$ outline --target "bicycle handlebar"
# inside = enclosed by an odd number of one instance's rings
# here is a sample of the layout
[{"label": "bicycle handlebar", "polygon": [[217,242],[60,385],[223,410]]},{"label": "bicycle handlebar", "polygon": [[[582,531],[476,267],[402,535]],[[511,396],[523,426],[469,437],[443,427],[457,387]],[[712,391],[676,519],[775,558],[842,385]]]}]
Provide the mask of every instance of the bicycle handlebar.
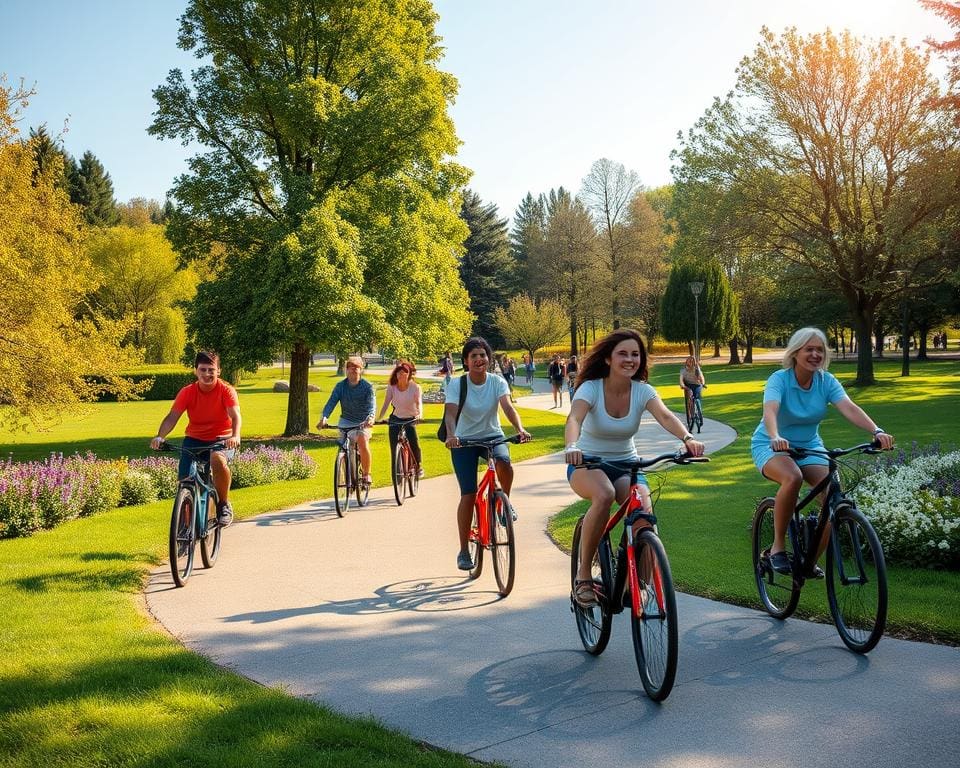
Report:
[{"label": "bicycle handlebar", "polygon": [[482,447],[491,449],[501,444],[512,443],[518,444],[522,442],[522,437],[519,433],[508,437],[497,438],[484,440],[479,440],[461,439],[460,444],[456,447]]},{"label": "bicycle handlebar", "polygon": [[185,448],[180,445],[164,440],[163,440],[158,450],[162,452],[167,452],[188,453],[195,456],[200,452],[205,451],[223,451],[228,449],[224,442],[220,441],[207,445],[194,448]]},{"label": "bicycle handlebar", "polygon": [[378,420],[373,423],[376,425],[401,426],[412,425],[419,421],[421,417],[413,417],[408,419],[403,419],[392,422],[388,420]]},{"label": "bicycle handlebar", "polygon": [[848,448],[832,449],[825,449],[795,448],[791,447],[784,450],[774,451],[778,453],[786,454],[795,459],[801,459],[810,456],[821,456],[829,459],[833,459],[856,452],[871,454],[875,454],[880,453],[883,449],[879,440],[873,440],[873,441],[856,445]]},{"label": "bicycle handlebar", "polygon": [[705,456],[696,457],[685,451],[678,451],[665,453],[649,459],[639,459],[635,461],[625,460],[627,461],[616,460],[610,461],[602,459],[586,459],[580,464],[574,465],[575,467],[596,468],[605,464],[612,464],[630,471],[646,469],[662,462],[668,462],[680,465],[695,463],[707,463],[711,460]]}]

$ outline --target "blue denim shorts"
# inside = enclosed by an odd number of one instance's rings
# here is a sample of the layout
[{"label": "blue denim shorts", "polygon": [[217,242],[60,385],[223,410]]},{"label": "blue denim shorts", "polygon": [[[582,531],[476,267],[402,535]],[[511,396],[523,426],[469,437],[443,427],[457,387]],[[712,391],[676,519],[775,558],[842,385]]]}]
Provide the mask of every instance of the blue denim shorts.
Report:
[{"label": "blue denim shorts", "polygon": [[[605,462],[597,467],[592,467],[589,469],[598,469],[603,472],[613,485],[620,477],[629,476],[630,470],[618,462],[617,461]],[[566,472],[568,481],[572,478],[573,472],[577,469],[582,469],[582,467],[577,467],[568,463]],[[643,473],[641,471],[638,475],[638,482],[649,487],[649,485]],[[584,455],[584,460],[596,461],[601,457],[589,456]]]},{"label": "blue denim shorts", "polygon": [[[201,461],[209,461],[210,454],[210,450],[197,450],[223,441],[223,438],[211,441],[205,441],[190,437],[184,437],[182,444],[182,449],[187,449],[191,452],[181,451],[179,459],[178,472],[178,478],[181,479],[188,477],[191,463],[194,459]],[[219,452],[224,454],[228,461],[233,459],[235,453],[235,449],[229,449]]]},{"label": "blue denim shorts", "polygon": [[[467,495],[476,493],[478,486],[478,463],[486,457],[486,450],[478,445],[469,447],[453,448],[451,452],[453,467],[459,486],[461,495]],[[492,453],[498,462],[511,463],[510,456],[507,444],[500,444],[493,449]]]}]

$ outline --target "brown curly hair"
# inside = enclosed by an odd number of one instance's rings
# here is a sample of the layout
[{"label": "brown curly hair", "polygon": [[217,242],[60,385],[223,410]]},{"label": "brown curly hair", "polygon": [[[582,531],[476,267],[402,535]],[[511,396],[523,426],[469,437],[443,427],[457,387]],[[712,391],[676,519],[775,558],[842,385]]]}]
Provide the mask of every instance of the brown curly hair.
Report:
[{"label": "brown curly hair", "polygon": [[614,349],[621,343],[628,340],[636,341],[639,346],[640,354],[640,363],[637,371],[631,378],[636,381],[647,381],[649,374],[649,361],[643,340],[639,333],[632,329],[618,329],[597,341],[587,354],[579,368],[575,384],[576,389],[585,381],[607,378],[610,372],[610,366],[606,359],[611,358]]}]

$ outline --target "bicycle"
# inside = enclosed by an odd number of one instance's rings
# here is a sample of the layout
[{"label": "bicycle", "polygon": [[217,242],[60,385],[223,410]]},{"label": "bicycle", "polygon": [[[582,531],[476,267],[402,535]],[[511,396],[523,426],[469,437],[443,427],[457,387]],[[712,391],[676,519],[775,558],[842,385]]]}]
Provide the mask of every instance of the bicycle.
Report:
[{"label": "bicycle", "polygon": [[703,424],[702,401],[700,396],[693,397],[693,390],[689,388],[684,388],[685,404],[685,411],[687,428],[692,432],[695,426],[697,434],[701,432]]},{"label": "bicycle", "polygon": [[219,497],[211,479],[210,462],[197,460],[197,454],[203,451],[221,451],[226,449],[226,444],[218,442],[194,451],[164,440],[159,450],[190,454],[192,458],[188,476],[179,480],[172,511],[169,535],[169,554],[171,571],[175,584],[182,588],[193,573],[196,545],[199,540],[202,561],[205,568],[212,568],[218,558],[222,543],[222,527],[217,521],[217,514]]},{"label": "bicycle", "polygon": [[369,496],[370,484],[364,481],[361,472],[360,450],[356,437],[360,427],[339,428],[338,448],[334,465],[334,493],[335,507],[338,517],[344,517],[349,508],[351,494],[355,495],[358,506],[362,507],[366,505]]},{"label": "bicycle", "polygon": [[474,566],[469,572],[469,577],[472,581],[482,574],[484,550],[492,550],[494,573],[498,588],[498,594],[505,598],[511,591],[515,581],[516,560],[513,511],[506,493],[499,487],[495,469],[496,461],[493,450],[496,446],[507,443],[521,443],[521,435],[486,440],[460,440],[460,447],[480,446],[486,450],[487,469],[478,486],[476,494],[468,542],[468,551]]},{"label": "bicycle", "polygon": [[[629,607],[635,659],[644,689],[653,701],[664,701],[674,685],[678,658],[678,633],[676,600],[670,567],[664,546],[659,537],[656,516],[643,510],[638,478],[639,471],[665,462],[681,465],[710,461],[708,457],[694,457],[683,450],[637,461],[613,462],[587,459],[579,466],[596,468],[604,464],[620,467],[630,472],[630,489],[628,497],[606,524],[591,566],[592,577],[602,586],[595,605],[582,606],[575,600],[575,590],[580,561],[580,543],[584,516],[575,525],[571,553],[571,610],[574,614],[579,635],[585,650],[593,656],[604,652],[610,637],[613,615]],[[624,523],[615,561],[609,535],[622,519]],[[634,526],[641,520],[648,524],[634,532]]]},{"label": "bicycle", "polygon": [[[826,589],[831,614],[841,639],[850,650],[864,654],[875,648],[884,631],[887,612],[887,582],[885,560],[879,539],[871,524],[843,489],[839,471],[839,458],[852,453],[874,454],[880,452],[879,441],[874,441],[843,449],[820,450],[793,448],[783,452],[796,459],[816,455],[829,459],[828,475],[797,503],[786,533],[787,555],[791,562],[791,574],[780,574],[770,565],[770,551],[774,530],[774,499],[770,496],[760,501],[755,512],[752,528],[754,572],[760,598],[767,612],[776,619],[786,619],[795,612],[805,580],[821,577],[814,571],[819,553],[819,545],[829,523],[831,527],[826,560]],[[825,497],[818,514],[803,515],[802,510],[825,490]]]},{"label": "bicycle", "polygon": [[392,473],[392,480],[395,498],[398,505],[403,505],[406,497],[415,497],[418,490],[420,475],[420,466],[412,450],[406,431],[408,426],[412,429],[417,419],[408,419],[391,422],[387,421],[380,421],[375,423],[400,427],[398,434],[397,444],[393,452]]}]

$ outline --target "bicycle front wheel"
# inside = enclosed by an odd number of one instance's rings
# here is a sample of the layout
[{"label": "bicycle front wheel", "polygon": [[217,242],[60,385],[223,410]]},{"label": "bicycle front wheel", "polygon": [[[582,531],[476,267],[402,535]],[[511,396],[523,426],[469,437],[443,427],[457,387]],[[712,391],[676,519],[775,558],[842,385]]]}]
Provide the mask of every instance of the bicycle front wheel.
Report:
[{"label": "bicycle front wheel", "polygon": [[827,553],[827,595],[832,616],[841,639],[848,648],[857,653],[867,653],[877,645],[884,631],[887,613],[887,578],[885,561],[880,541],[871,524],[861,512],[850,504],[839,505],[835,515],[830,544]]},{"label": "bicycle front wheel", "polygon": [[692,430],[694,426],[694,414],[690,398],[685,396],[685,415],[688,431]]},{"label": "bicycle front wheel", "polygon": [[663,701],[670,693],[674,683],[678,658],[678,633],[676,600],[669,563],[661,541],[652,530],[642,530],[634,543],[639,590],[640,616],[634,614],[631,608],[631,622],[635,657],[643,686],[648,696],[655,701]]},{"label": "bicycle front wheel", "polygon": [[415,497],[418,491],[419,485],[419,478],[420,466],[408,444],[407,451],[408,483],[408,496]]},{"label": "bicycle front wheel", "polygon": [[195,515],[195,499],[192,489],[182,485],[178,490],[173,507],[169,533],[169,554],[171,571],[174,581],[178,587],[184,586],[192,573],[196,542],[194,513]]},{"label": "bicycle front wheel", "polygon": [[359,506],[365,506],[369,497],[370,486],[367,482],[363,482],[359,448],[357,448],[354,454],[353,465],[353,476],[356,493],[356,499]]},{"label": "bicycle front wheel", "polygon": [[484,549],[481,542],[481,534],[478,516],[477,505],[474,503],[470,530],[468,536],[468,552],[474,567],[470,570],[468,575],[471,580],[478,578],[482,574],[483,564]]},{"label": "bicycle front wheel", "polygon": [[[611,636],[612,615],[609,603],[610,595],[606,596],[595,604],[587,607],[580,606],[574,598],[577,577],[580,563],[580,551],[583,517],[576,524],[571,547],[571,608],[575,617],[578,633],[585,650],[592,655],[600,655],[605,649]],[[591,565],[591,577],[605,585],[605,589],[613,583],[612,566],[608,561],[605,575],[603,563],[604,556],[610,554],[609,542],[602,540]]]},{"label": "bicycle front wheel", "polygon": [[697,434],[702,431],[703,422],[702,405],[699,398],[695,398],[693,409],[693,419],[697,429]]},{"label": "bicycle front wheel", "polygon": [[207,517],[204,534],[200,540],[200,549],[202,561],[205,568],[212,568],[218,559],[222,541],[222,527],[217,521],[218,497],[214,490],[207,496]]},{"label": "bicycle front wheel", "polygon": [[338,516],[342,518],[346,513],[349,507],[351,487],[350,487],[351,473],[347,453],[341,449],[336,456],[334,470],[334,492],[335,508]]},{"label": "bicycle front wheel", "polygon": [[494,572],[499,594],[504,597],[508,595],[512,589],[515,577],[516,561],[514,530],[514,524],[508,498],[503,491],[499,490],[490,497],[489,513]]},{"label": "bicycle front wheel", "polygon": [[406,469],[406,452],[404,451],[402,443],[398,441],[393,453],[392,479],[395,498],[398,505],[403,505],[405,499],[407,487]]},{"label": "bicycle front wheel", "polygon": [[[752,531],[752,550],[755,581],[761,601],[766,611],[774,618],[785,619],[792,615],[798,605],[801,587],[791,574],[779,574],[770,565],[769,553],[774,540],[774,499],[769,497],[761,500],[755,512]],[[790,538],[786,537],[787,555],[792,560],[793,556]]]}]

